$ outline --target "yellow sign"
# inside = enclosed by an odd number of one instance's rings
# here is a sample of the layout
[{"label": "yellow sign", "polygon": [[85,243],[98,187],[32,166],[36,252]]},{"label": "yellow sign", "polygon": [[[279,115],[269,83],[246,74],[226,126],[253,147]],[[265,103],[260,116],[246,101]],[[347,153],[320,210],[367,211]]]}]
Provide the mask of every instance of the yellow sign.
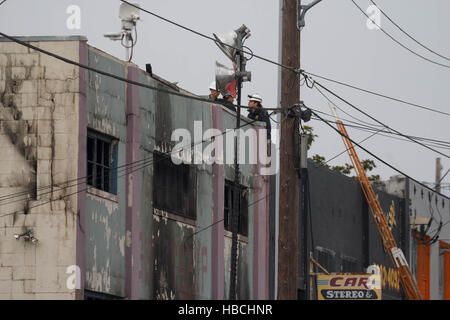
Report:
[{"label": "yellow sign", "polygon": [[380,276],[376,274],[357,274],[341,273],[343,274],[334,273],[329,275],[323,274],[317,275],[317,282],[318,300],[381,300]]}]

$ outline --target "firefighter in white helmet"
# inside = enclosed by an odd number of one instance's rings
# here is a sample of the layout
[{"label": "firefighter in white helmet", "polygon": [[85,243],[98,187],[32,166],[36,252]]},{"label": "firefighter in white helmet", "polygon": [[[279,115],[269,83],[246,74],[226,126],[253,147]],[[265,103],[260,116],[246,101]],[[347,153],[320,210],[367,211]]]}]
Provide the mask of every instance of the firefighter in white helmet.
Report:
[{"label": "firefighter in white helmet", "polygon": [[248,106],[250,107],[248,111],[249,112],[248,117],[250,119],[258,121],[265,122],[266,124],[267,135],[267,139],[270,140],[271,136],[271,126],[270,119],[269,115],[262,105],[262,98],[261,96],[257,94],[252,94],[254,95],[248,95],[249,99]]},{"label": "firefighter in white helmet", "polygon": [[209,99],[213,101],[217,101],[220,94],[216,87],[216,83],[214,80],[210,85],[209,87],[210,91]]}]

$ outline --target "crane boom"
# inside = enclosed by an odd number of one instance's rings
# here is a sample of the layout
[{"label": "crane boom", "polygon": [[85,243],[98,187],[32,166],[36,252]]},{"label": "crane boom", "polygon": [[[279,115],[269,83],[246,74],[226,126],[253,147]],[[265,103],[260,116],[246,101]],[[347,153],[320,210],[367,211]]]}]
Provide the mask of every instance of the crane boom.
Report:
[{"label": "crane boom", "polygon": [[345,128],[344,124],[336,116],[336,122],[338,129],[341,134],[344,144],[354,167],[365,197],[367,201],[374,220],[382,240],[383,246],[385,251],[389,256],[395,269],[399,274],[402,286],[408,300],[423,300],[414,277],[404,256],[403,252],[397,245],[384,215],[378,198],[375,194],[357,154]]}]

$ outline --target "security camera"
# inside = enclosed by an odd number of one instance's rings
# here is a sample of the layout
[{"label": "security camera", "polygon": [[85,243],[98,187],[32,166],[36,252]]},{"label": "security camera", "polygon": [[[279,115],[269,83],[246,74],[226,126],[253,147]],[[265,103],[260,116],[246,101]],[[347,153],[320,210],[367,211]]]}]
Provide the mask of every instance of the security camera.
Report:
[{"label": "security camera", "polygon": [[122,39],[124,35],[123,33],[115,33],[111,34],[106,34],[103,36],[112,40],[122,40]]}]

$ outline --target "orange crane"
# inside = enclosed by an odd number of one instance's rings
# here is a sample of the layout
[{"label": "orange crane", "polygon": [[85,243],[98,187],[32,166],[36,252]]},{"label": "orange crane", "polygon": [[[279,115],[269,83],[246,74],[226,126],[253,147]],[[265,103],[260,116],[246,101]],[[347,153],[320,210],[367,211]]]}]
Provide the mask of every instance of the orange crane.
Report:
[{"label": "orange crane", "polygon": [[414,277],[404,256],[403,252],[397,245],[381,208],[379,200],[374,191],[368,179],[364,169],[361,163],[344,125],[337,115],[336,110],[332,107],[338,129],[341,134],[344,144],[357,174],[357,177],[359,181],[376,225],[383,243],[384,249],[389,256],[395,269],[399,274],[402,286],[408,300],[423,300],[421,295]]}]

